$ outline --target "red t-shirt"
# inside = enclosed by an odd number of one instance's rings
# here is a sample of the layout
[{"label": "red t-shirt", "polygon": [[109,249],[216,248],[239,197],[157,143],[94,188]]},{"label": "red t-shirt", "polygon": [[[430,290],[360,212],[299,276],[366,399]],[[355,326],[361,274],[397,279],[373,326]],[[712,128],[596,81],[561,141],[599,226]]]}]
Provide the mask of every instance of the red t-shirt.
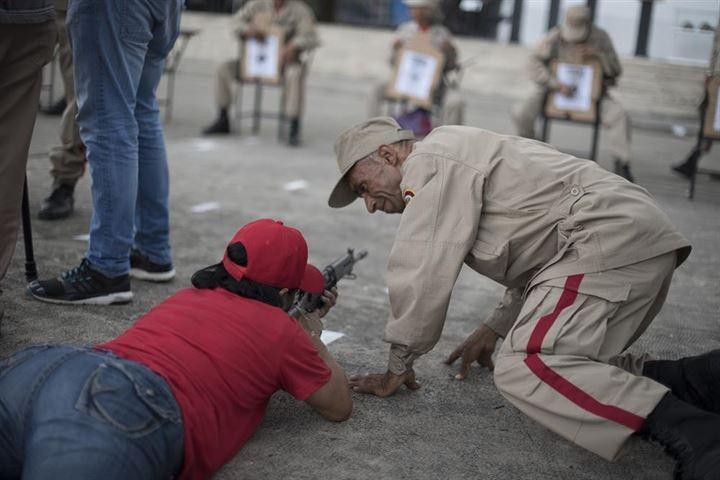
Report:
[{"label": "red t-shirt", "polygon": [[234,455],[249,438],[262,420],[270,397],[279,389],[283,389],[299,400],[304,400],[329,380],[331,372],[300,325],[279,308],[233,294],[223,289],[183,289],[143,316],[129,329],[115,340],[95,346],[113,352],[122,357],[142,363],[167,380],[182,411],[184,426],[184,461],[180,479],[195,480],[208,478]]}]

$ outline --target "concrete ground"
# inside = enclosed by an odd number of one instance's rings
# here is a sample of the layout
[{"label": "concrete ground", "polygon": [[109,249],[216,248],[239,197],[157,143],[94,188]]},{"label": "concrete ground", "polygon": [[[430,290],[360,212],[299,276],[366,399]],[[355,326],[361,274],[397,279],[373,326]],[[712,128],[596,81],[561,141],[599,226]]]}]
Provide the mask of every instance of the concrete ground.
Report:
[{"label": "concrete ground", "polygon": [[[29,344],[43,342],[94,343],[123,332],[141,314],[179,288],[189,286],[189,276],[198,268],[218,261],[224,245],[238,226],[258,217],[276,217],[302,229],[309,242],[312,261],[321,266],[342,254],[346,246],[369,249],[370,254],[357,268],[357,280],[341,282],[339,304],[325,321],[326,328],[347,335],[329,346],[348,373],[384,371],[388,349],[381,339],[388,308],[384,271],[399,217],[367,214],[359,203],[342,210],[331,210],[325,202],[336,175],[331,143],[342,129],[364,117],[364,97],[370,86],[365,76],[316,71],[309,78],[303,147],[292,149],[276,142],[274,121],[265,122],[259,136],[248,136],[249,128],[224,138],[198,137],[201,127],[212,119],[212,60],[189,56],[178,74],[174,120],[166,129],[171,176],[172,243],[178,278],[166,286],[134,282],[135,302],[117,307],[58,307],[31,300],[24,295],[22,240],[4,283],[1,300],[6,310],[0,356]],[[465,269],[455,289],[443,335],[435,349],[415,364],[422,390],[406,391],[387,399],[356,395],[353,418],[341,424],[326,423],[304,405],[281,393],[274,397],[263,425],[239,454],[218,473],[217,479],[456,479],[671,479],[672,464],[659,447],[632,440],[625,455],[614,463],[607,462],[554,435],[522,415],[499,395],[488,372],[476,367],[464,383],[453,380],[455,369],[445,366],[441,360],[477,326],[499,300],[503,288]],[[720,347],[720,215],[720,184],[706,176],[700,177],[694,202],[685,198],[686,183],[668,169],[690,149],[694,140],[670,135],[669,124],[664,129],[636,129],[632,140],[636,158],[633,168],[638,182],[648,189],[694,246],[692,256],[677,272],[664,310],[632,349],[672,359]],[[36,255],[41,276],[48,277],[77,264],[85,251],[85,241],[73,238],[87,233],[91,209],[87,175],[77,186],[76,213],[70,219],[58,222],[33,221]],[[32,215],[51,188],[47,151],[57,140],[58,118],[39,116],[28,166]],[[507,113],[514,97],[476,92],[468,96],[467,124],[505,133],[512,132]],[[553,127],[551,143],[584,156],[590,141],[589,128],[559,123]],[[703,163],[720,170],[720,149],[716,149]],[[215,202],[217,208],[200,214],[192,211],[194,206]],[[600,164],[611,165],[606,146],[601,145]],[[303,179],[307,185],[289,189],[287,183]],[[275,96],[268,96],[266,106],[275,107]],[[678,122],[689,118],[678,114]]]}]

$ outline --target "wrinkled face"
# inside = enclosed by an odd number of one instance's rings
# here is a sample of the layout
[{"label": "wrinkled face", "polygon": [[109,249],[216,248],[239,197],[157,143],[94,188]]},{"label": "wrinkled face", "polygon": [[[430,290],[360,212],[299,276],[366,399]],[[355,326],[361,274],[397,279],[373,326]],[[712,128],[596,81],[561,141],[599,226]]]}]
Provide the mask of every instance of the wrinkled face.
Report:
[{"label": "wrinkled face", "polygon": [[433,17],[433,10],[429,7],[410,7],[410,14],[415,22],[421,25],[428,25],[432,23]]},{"label": "wrinkled face", "polygon": [[364,202],[369,213],[380,211],[387,213],[402,213],[405,206],[400,185],[402,177],[399,167],[392,161],[375,155],[373,158],[360,161],[349,171],[347,179],[351,188]]}]

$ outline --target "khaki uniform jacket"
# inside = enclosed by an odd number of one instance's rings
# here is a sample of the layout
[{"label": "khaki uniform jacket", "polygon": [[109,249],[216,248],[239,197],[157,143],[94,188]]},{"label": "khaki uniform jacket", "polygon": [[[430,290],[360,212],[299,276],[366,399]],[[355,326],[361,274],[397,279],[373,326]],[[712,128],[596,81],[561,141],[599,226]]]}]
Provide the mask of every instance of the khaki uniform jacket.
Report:
[{"label": "khaki uniform jacket", "polygon": [[[557,81],[552,75],[550,68],[550,61],[560,59],[571,59],[577,55],[574,51],[578,44],[564,41],[561,36],[559,27],[553,27],[540,41],[530,56],[529,67],[530,79],[544,88],[555,89],[559,87]],[[598,57],[602,65],[604,78],[613,82],[622,74],[622,68],[616,52],[609,36],[604,30],[593,26],[589,36],[585,43],[596,48],[600,52]]]},{"label": "khaki uniform jacket", "polygon": [[[401,168],[402,176],[401,186],[406,202],[389,260],[387,277],[391,311],[384,340],[391,343],[390,370],[399,374],[418,357],[432,349],[440,337],[453,287],[463,264],[507,287],[505,299],[484,322],[503,338],[518,316],[526,290],[539,283],[576,274],[602,272],[639,262],[678,249],[678,264],[685,260],[691,250],[688,241],[678,232],[645,189],[605,170],[593,162],[562,153],[543,143],[519,137],[501,135],[472,127],[450,126],[437,128],[415,146]],[[615,301],[626,299],[631,285],[615,285],[609,277],[583,286],[592,294]]]},{"label": "khaki uniform jacket", "polygon": [[[430,42],[434,49],[441,51],[445,54],[445,60],[444,71],[450,70],[456,68],[457,60],[457,52],[455,48],[445,49],[446,42],[452,42],[452,34],[446,27],[441,24],[437,23],[431,26],[428,31]],[[398,26],[395,34],[395,40],[400,40],[405,44],[417,36],[421,31],[417,23],[413,21],[409,21],[403,23]],[[397,51],[394,50],[390,59],[391,66],[397,61],[396,56]]]},{"label": "khaki uniform jacket", "polygon": [[286,44],[292,43],[301,50],[307,50],[315,48],[320,44],[316,30],[314,13],[310,7],[301,0],[287,0],[279,12],[275,11],[272,0],[251,0],[231,18],[231,25],[236,35],[240,36],[248,29],[257,14],[263,12],[272,12],[272,23],[281,26],[285,31],[285,38]]}]

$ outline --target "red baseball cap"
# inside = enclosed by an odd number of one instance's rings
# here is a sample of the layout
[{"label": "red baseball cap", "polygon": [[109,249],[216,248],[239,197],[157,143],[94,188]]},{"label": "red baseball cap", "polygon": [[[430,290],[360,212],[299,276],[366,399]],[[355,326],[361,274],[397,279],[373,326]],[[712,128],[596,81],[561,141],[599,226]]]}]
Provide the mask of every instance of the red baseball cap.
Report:
[{"label": "red baseball cap", "polygon": [[269,219],[261,219],[249,223],[238,230],[228,245],[241,242],[247,251],[247,266],[241,266],[230,259],[226,251],[222,263],[228,273],[238,281],[244,277],[253,281],[278,288],[298,289],[311,293],[320,294],[324,289],[324,277],[317,268],[307,263],[308,251],[306,242],[299,230],[286,226],[280,221]]}]

